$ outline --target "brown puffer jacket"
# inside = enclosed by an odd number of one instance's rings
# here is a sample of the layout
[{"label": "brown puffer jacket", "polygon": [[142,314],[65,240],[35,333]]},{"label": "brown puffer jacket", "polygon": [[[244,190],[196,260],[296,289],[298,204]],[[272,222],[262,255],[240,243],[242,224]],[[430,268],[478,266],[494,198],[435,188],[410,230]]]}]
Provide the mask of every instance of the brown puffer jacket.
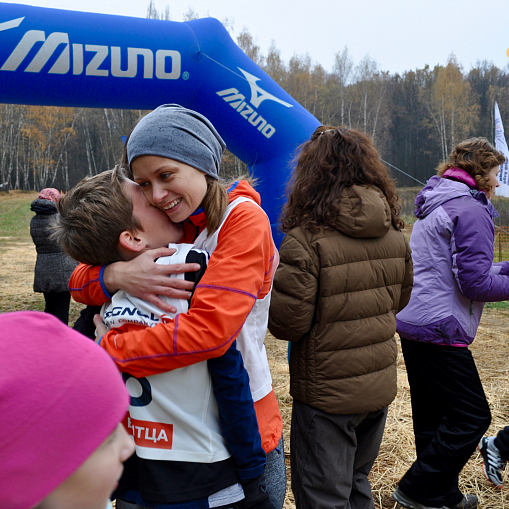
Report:
[{"label": "brown puffer jacket", "polygon": [[292,229],[284,238],[280,251],[281,262],[276,272],[270,309],[269,328],[274,337],[292,342],[290,360],[290,394],[303,403],[326,412],[336,414],[356,414],[374,411],[389,405],[397,394],[396,371],[397,348],[394,336],[396,329],[395,314],[409,302],[413,279],[411,252],[404,235],[392,226],[389,205],[383,193],[375,186],[353,186],[343,191],[335,229],[321,227],[315,234],[300,228]]}]

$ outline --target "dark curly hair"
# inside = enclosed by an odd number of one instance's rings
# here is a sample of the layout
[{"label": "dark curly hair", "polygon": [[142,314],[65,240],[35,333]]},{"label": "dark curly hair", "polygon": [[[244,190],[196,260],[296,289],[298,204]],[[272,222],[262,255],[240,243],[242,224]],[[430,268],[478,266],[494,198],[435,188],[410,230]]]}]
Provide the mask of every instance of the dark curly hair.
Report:
[{"label": "dark curly hair", "polygon": [[372,185],[378,187],[386,197],[390,207],[394,227],[399,230],[405,226],[399,215],[401,206],[397,194],[395,186],[370,137],[363,132],[344,126],[340,127],[320,126],[313,134],[310,140],[301,145],[296,160],[296,166],[287,188],[288,201],[283,209],[280,221],[282,231],[286,232],[298,226],[310,231],[316,231],[320,225],[334,228],[339,210],[343,189],[355,185]]},{"label": "dark curly hair", "polygon": [[452,151],[447,161],[440,164],[437,169],[437,175],[442,176],[449,168],[460,168],[466,172],[475,179],[478,188],[484,191],[491,192],[493,187],[489,182],[489,173],[491,169],[505,162],[505,156],[484,138],[479,137],[468,139],[457,144]]}]

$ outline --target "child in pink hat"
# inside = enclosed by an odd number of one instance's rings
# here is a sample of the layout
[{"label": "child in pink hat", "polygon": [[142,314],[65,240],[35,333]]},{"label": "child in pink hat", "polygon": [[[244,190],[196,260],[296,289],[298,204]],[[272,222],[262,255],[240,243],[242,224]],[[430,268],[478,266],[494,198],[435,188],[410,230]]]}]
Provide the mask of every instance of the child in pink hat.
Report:
[{"label": "child in pink hat", "polygon": [[52,315],[37,312],[23,311],[0,315],[0,414],[2,418],[0,429],[0,508],[8,509],[105,509],[122,473],[123,463],[133,452],[135,446],[121,424],[129,405],[129,396],[119,372],[107,354],[93,342],[66,326]]}]

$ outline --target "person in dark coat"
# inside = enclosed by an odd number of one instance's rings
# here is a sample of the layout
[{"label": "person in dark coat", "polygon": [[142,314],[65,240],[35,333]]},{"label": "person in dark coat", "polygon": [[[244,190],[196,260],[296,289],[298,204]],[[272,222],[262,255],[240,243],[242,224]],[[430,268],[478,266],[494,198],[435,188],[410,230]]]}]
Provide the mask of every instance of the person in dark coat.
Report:
[{"label": "person in dark coat", "polygon": [[51,238],[50,227],[57,212],[56,204],[61,196],[57,189],[45,188],[40,193],[37,199],[31,203],[31,210],[37,214],[31,219],[30,231],[37,253],[34,281],[34,292],[43,293],[45,300],[45,312],[53,315],[68,325],[70,297],[68,286],[69,279],[77,263],[65,253],[59,244]]}]

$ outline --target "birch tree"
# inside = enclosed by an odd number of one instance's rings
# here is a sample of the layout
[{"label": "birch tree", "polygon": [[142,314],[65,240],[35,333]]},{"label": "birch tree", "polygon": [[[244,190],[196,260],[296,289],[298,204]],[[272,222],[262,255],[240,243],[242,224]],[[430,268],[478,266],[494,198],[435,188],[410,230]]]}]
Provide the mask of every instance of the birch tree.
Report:
[{"label": "birch tree", "polygon": [[442,154],[442,159],[446,159],[450,151],[462,139],[473,133],[478,112],[480,107],[473,102],[473,96],[470,84],[463,75],[461,67],[453,53],[449,58],[446,66],[437,69],[436,78],[425,99],[428,110],[437,130],[440,140]]},{"label": "birch tree", "polygon": [[147,7],[147,11],[146,18],[152,19],[167,20],[167,21],[171,20],[170,13],[170,9],[168,4],[163,11],[159,12],[155,7],[154,0],[150,0],[150,1]]},{"label": "birch tree", "polygon": [[248,57],[261,67],[263,67],[264,63],[264,58],[261,51],[260,47],[256,44],[254,38],[246,27],[244,27],[238,36],[236,40],[238,45],[244,52]]},{"label": "birch tree", "polygon": [[346,45],[342,51],[336,53],[331,77],[332,79],[332,84],[337,85],[332,89],[336,89],[340,100],[340,122],[342,126],[346,123],[346,119],[345,115],[346,111],[346,100],[348,87],[351,81],[354,63],[348,52],[347,46]]},{"label": "birch tree", "polygon": [[284,88],[286,87],[287,75],[287,70],[286,66],[281,57],[280,49],[279,51],[274,40],[272,40],[269,49],[267,56],[265,60],[264,71],[277,83]]}]

